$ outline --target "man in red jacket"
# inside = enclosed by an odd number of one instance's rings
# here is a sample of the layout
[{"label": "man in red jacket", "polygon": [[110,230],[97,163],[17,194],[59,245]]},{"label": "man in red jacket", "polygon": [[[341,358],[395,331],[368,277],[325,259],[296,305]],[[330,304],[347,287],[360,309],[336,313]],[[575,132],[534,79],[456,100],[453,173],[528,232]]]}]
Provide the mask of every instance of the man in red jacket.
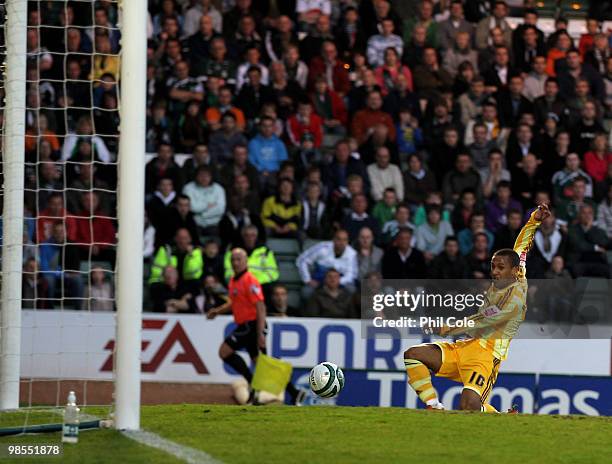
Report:
[{"label": "man in red jacket", "polygon": [[[36,221],[36,242],[40,244],[51,238],[54,224],[58,222],[62,222],[66,216],[67,212],[64,206],[64,201],[62,193],[56,192],[49,195],[46,207],[42,210],[40,212]],[[69,226],[69,220],[66,219],[66,225]]]},{"label": "man in red jacket", "polygon": [[389,140],[395,140],[396,134],[395,126],[391,117],[388,113],[381,111],[383,101],[381,93],[377,90],[373,90],[368,95],[366,102],[366,107],[355,114],[351,126],[351,133],[357,140],[359,144],[364,143],[372,133],[376,124],[384,124],[388,129]]},{"label": "man in red jacket", "polygon": [[305,134],[311,134],[313,139],[314,148],[320,148],[322,141],[322,120],[318,115],[313,113],[311,104],[309,100],[302,100],[298,102],[297,112],[290,117],[287,122],[287,132],[292,143],[296,147],[300,147],[302,139]]},{"label": "man in red jacket", "polygon": [[348,71],[343,62],[337,58],[337,49],[335,44],[330,41],[324,41],[321,47],[321,56],[316,56],[311,60],[309,68],[309,88],[311,91],[314,87],[315,78],[318,76],[325,76],[330,89],[336,92],[340,97],[344,97],[350,89],[350,83]]},{"label": "man in red jacket", "polygon": [[82,194],[81,201],[82,209],[74,216],[68,218],[71,220],[68,226],[68,237],[70,242],[78,245],[81,257],[81,259],[88,259],[104,261],[108,261],[114,266],[115,257],[116,230],[112,219],[106,215],[106,213],[99,209],[99,197],[97,192],[86,192]]},{"label": "man in red jacket", "polygon": [[315,81],[314,90],[312,96],[312,100],[315,112],[322,118],[324,126],[323,129],[325,134],[345,135],[345,128],[347,121],[347,110],[343,101],[336,92],[330,90],[326,80],[324,76],[317,76]]}]

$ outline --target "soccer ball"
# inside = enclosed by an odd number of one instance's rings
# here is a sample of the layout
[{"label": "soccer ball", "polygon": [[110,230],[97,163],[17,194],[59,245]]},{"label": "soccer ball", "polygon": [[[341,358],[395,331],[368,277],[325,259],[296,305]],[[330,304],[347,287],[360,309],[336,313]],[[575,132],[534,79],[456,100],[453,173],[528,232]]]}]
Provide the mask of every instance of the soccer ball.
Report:
[{"label": "soccer ball", "polygon": [[336,364],[329,362],[324,362],[317,365],[311,370],[309,378],[310,387],[313,393],[323,398],[333,398],[337,396],[344,386],[345,381],[343,372]]}]

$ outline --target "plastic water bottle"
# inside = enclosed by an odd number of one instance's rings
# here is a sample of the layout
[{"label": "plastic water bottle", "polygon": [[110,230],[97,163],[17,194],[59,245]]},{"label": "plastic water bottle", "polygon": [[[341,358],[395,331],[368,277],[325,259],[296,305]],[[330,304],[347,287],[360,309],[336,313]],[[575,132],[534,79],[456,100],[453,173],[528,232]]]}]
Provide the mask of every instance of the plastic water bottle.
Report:
[{"label": "plastic water bottle", "polygon": [[70,391],[67,399],[67,403],[64,412],[62,442],[67,443],[78,443],[79,421],[79,409],[76,404],[76,396],[74,391]]}]

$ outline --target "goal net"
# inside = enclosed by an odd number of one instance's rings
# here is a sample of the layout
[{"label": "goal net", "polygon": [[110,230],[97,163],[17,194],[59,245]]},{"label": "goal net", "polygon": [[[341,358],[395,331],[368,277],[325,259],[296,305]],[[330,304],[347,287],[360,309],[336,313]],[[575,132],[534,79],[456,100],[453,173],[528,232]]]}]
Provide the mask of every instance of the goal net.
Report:
[{"label": "goal net", "polygon": [[[9,154],[7,126],[10,66],[20,58],[11,56],[17,49],[11,46],[11,38],[18,43],[21,34],[25,34],[25,97],[20,110],[25,121],[23,149],[20,154],[23,162],[23,222],[21,272],[21,306],[19,402],[23,426],[36,422],[42,408],[51,413],[65,405],[69,391],[76,391],[78,406],[104,406],[95,415],[109,416],[114,402],[116,310],[118,204],[117,199],[120,109],[121,24],[122,6],[118,0],[79,0],[27,1],[27,15],[18,30],[15,24],[19,18],[11,18],[11,5],[25,1],[5,0],[1,5],[0,50],[4,59],[2,85],[2,173],[7,173]],[[0,355],[5,361],[12,352],[7,342],[9,309],[3,307],[0,322],[5,341]],[[5,176],[1,193],[5,211],[8,183]],[[3,304],[8,293],[5,280]]]}]

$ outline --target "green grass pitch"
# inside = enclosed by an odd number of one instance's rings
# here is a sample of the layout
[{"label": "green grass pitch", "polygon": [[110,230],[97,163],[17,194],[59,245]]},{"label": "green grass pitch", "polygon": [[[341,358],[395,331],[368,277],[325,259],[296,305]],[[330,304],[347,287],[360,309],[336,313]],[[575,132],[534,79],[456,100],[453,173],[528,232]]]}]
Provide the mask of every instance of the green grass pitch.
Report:
[{"label": "green grass pitch", "polygon": [[[142,427],[177,443],[201,450],[226,463],[373,463],[454,463],[544,463],[591,464],[612,462],[612,418],[568,416],[505,415],[420,411],[397,408],[306,407],[267,406],[160,405],[142,407]],[[137,444],[113,430],[82,431],[78,445],[64,445],[63,463],[169,463],[180,462],[165,453]],[[61,436],[57,433],[0,438],[0,444],[29,444],[58,442]],[[23,425],[23,413],[0,413],[0,427]],[[59,416],[32,412],[29,423],[57,422]],[[18,462],[59,462],[59,459],[22,459]],[[97,410],[87,409],[88,414],[96,414]]]}]

